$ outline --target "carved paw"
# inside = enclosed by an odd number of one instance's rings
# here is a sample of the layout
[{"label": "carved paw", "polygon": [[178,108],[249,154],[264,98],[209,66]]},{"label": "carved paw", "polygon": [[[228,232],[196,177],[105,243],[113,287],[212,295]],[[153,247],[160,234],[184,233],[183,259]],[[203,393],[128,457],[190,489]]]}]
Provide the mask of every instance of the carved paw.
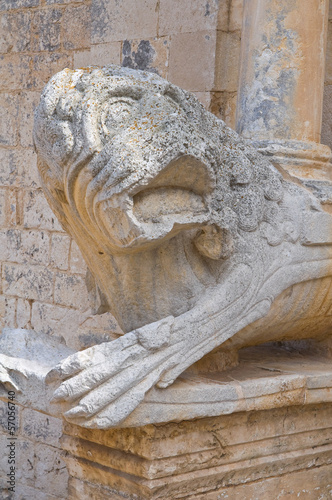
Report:
[{"label": "carved paw", "polygon": [[71,408],[64,415],[68,421],[85,427],[106,428],[118,425],[140,404],[144,397],[146,392],[158,382],[164,372],[172,367],[178,346],[171,343],[171,330],[174,318],[170,317],[129,333],[112,342],[100,344],[70,356],[48,373],[45,381],[50,382],[57,380],[63,381],[54,394],[53,402],[70,404]]}]

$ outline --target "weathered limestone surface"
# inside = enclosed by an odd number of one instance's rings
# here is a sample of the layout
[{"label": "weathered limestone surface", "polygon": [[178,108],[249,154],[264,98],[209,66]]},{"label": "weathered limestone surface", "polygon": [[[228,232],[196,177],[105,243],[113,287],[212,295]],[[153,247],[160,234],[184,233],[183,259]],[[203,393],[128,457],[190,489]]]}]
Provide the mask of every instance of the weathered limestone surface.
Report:
[{"label": "weathered limestone surface", "polygon": [[331,404],[313,405],[303,407],[297,406],[263,411],[248,411],[234,415],[131,429],[104,431],[93,431],[67,424],[61,442],[68,455],[65,459],[70,473],[69,488],[69,498],[74,500],[92,498],[96,500],[128,498],[173,500],[177,499],[214,500],[226,499],[237,500],[289,499],[328,500],[332,493],[332,453]]},{"label": "weathered limestone surface", "polygon": [[[39,329],[40,322],[54,324],[54,311],[58,316],[73,315],[78,311],[74,297],[77,287],[68,287],[71,305],[59,303],[54,291],[37,301],[33,292],[19,287],[7,287],[6,267],[22,263],[9,240],[11,228],[22,236],[26,269],[31,273],[50,270],[49,278],[53,282],[58,271],[62,271],[62,290],[71,279],[75,281],[84,279],[86,267],[74,241],[59,245],[56,260],[51,246],[39,262],[38,247],[24,235],[33,229],[39,242],[45,235],[45,240],[60,239],[65,234],[51,212],[41,191],[32,143],[33,112],[38,103],[41,89],[52,75],[65,67],[73,68],[114,63],[155,72],[169,79],[169,70],[175,82],[181,82],[185,74],[193,81],[196,77],[195,87],[189,87],[208,108],[214,102],[214,112],[234,125],[234,81],[237,75],[241,20],[241,1],[228,2],[224,0],[208,2],[202,0],[178,3],[173,1],[149,2],[138,0],[134,11],[131,1],[120,2],[119,6],[102,0],[79,2],[75,0],[7,1],[0,2],[0,207],[0,258],[1,274],[0,297],[0,327]],[[205,73],[207,80],[197,78],[203,67],[217,75],[220,63],[222,67],[220,78],[233,81],[232,88],[223,83],[215,84],[209,73]],[[195,57],[198,39],[203,40],[210,49]],[[23,319],[18,308],[23,299],[26,305],[26,314]],[[86,347],[79,335],[74,341],[78,349]],[[188,53],[175,68],[169,58],[176,62],[187,49]],[[36,302],[44,311],[41,319],[36,314]],[[220,36],[222,43],[213,45],[205,36],[214,40]],[[190,67],[189,54],[197,59]],[[112,21],[107,27],[105,23],[112,12]],[[77,332],[81,329],[78,322],[73,328]],[[227,52],[229,60],[223,62],[223,55]],[[233,38],[236,33],[236,43],[227,43]],[[55,330],[48,328],[50,334],[58,334]],[[215,52],[220,51],[222,57],[215,57]],[[150,19],[142,22],[150,12]],[[16,276],[23,271],[18,267]],[[179,10],[185,14],[179,17]],[[215,67],[210,62],[216,61]]]},{"label": "weathered limestone surface", "polygon": [[[205,80],[200,80],[194,91],[198,98],[217,115],[225,118],[228,124],[234,126],[236,102],[239,46],[242,18],[241,1],[219,2],[218,15],[215,2],[181,2],[184,11],[177,11],[180,2],[160,1],[158,15],[153,17],[156,24],[149,39],[141,32],[130,36],[129,45],[122,39],[118,27],[116,41],[107,41],[108,33],[100,33],[95,40],[98,19],[104,16],[108,1],[91,0],[93,29],[89,18],[90,2],[86,2],[22,0],[0,2],[0,57],[1,71],[0,94],[1,109],[0,166],[0,264],[3,278],[0,287],[0,325],[15,328],[33,328],[38,332],[64,337],[69,345],[77,350],[109,338],[116,338],[117,325],[110,316],[105,319],[87,314],[76,308],[77,301],[76,292],[83,293],[84,287],[71,286],[71,275],[78,286],[85,273],[86,267],[75,241],[69,240],[49,210],[40,188],[31,136],[33,109],[37,104],[41,88],[52,74],[66,66],[73,68],[96,64],[123,63],[126,57],[130,67],[155,71],[168,79],[171,50],[181,50],[181,43],[172,46],[172,41],[183,41],[190,52],[197,49],[197,45],[190,46],[189,40],[197,41],[192,33],[203,33],[207,37],[217,29],[216,68],[221,68],[217,86],[205,91]],[[52,468],[44,474],[44,468],[38,468],[38,474],[31,475],[30,465],[39,455],[35,454],[22,453],[21,469],[26,473],[26,479],[20,477],[17,498],[32,498],[39,499],[66,498],[65,489],[59,491],[56,480],[48,483],[39,480],[39,476],[49,477],[57,469]],[[7,282],[7,276],[19,280],[23,272],[23,284],[32,277],[38,278],[41,271],[45,277],[45,269],[52,271],[47,275],[53,284],[56,275],[58,285],[57,300],[61,301],[62,293],[68,293],[73,307],[54,301],[54,289],[46,296],[35,299],[36,289]],[[322,143],[331,145],[330,121],[331,67],[330,57],[331,51],[327,51],[327,66],[322,137]],[[190,57],[182,57],[182,63],[172,68],[172,77],[178,84],[186,73],[195,77],[207,62],[201,59],[195,67],[189,65]],[[297,494],[303,489],[310,489],[316,478],[324,485],[324,474],[329,475],[330,468],[299,473]],[[120,25],[125,18],[128,29],[133,33],[140,16],[131,16],[131,2],[122,2],[122,14],[119,18]],[[272,491],[294,495],[282,479],[271,479]],[[244,498],[244,490],[255,498],[255,493],[246,486],[239,487],[239,498]],[[36,435],[31,435],[31,446],[35,447]],[[34,411],[33,418],[37,423],[40,414]],[[90,486],[89,495],[99,487]],[[193,25],[188,24],[188,18],[195,19]],[[46,220],[40,219],[40,214],[45,214]],[[47,457],[47,442],[43,459]],[[331,29],[327,41],[331,42]],[[329,289],[328,278],[324,286]],[[7,432],[4,426],[0,434]],[[300,493],[305,499],[307,492]],[[329,199],[329,193],[322,194]],[[38,240],[38,248],[33,242]]]},{"label": "weathered limestone surface", "polygon": [[[109,33],[97,31],[116,2],[97,0],[80,2],[76,0],[0,0],[0,271],[0,328],[24,328],[64,339],[69,346],[77,350],[117,337],[120,329],[110,314],[94,316],[82,308],[88,296],[83,284],[87,267],[75,242],[67,236],[50,210],[41,190],[32,142],[33,113],[40,99],[40,91],[52,75],[66,67],[73,68],[116,63],[156,72],[168,78],[171,50],[179,50],[179,45],[171,45],[172,34],[180,33],[190,40],[193,33],[240,30],[239,17],[234,10],[228,12],[229,1],[212,2],[208,1],[182,2],[181,20],[175,8],[179,2],[119,1],[116,20],[112,15],[113,41],[109,41]],[[28,498],[47,500],[66,497],[65,489],[52,487],[56,482],[52,480],[48,488],[40,489],[39,470],[32,475],[29,471],[29,487],[22,476],[18,482],[17,499]],[[222,114],[229,94],[209,88],[200,79],[201,85],[193,89],[208,108],[213,92],[219,97],[216,113]],[[173,79],[182,78],[183,73],[195,76],[207,62],[201,59],[192,68],[188,64],[172,69]],[[28,458],[33,465],[30,455],[21,453],[22,461],[19,465],[25,471],[30,470]],[[45,293],[37,288],[43,284],[47,287]],[[33,279],[37,280],[38,287],[29,285]],[[41,284],[40,275],[50,280]],[[0,435],[7,435],[6,429],[0,428]],[[0,497],[6,493],[0,486]],[[151,13],[150,19],[144,19],[147,13]],[[45,478],[51,477],[51,467]],[[34,436],[30,446],[35,446]],[[196,47],[189,47],[191,54]],[[68,301],[65,305],[63,297],[67,297]],[[207,59],[212,55],[204,52]],[[54,455],[51,447],[48,454]],[[234,113],[233,108],[226,113]]]},{"label": "weathered limestone surface", "polygon": [[240,134],[249,139],[262,151],[269,155],[299,177],[311,177],[332,180],[329,165],[331,153],[328,147],[320,144],[321,132],[324,72],[329,2],[312,0],[291,2],[268,0],[244,1],[244,10],[236,129]]},{"label": "weathered limestone surface", "polygon": [[[236,362],[237,351],[241,348],[276,340],[313,339],[320,343],[329,338],[331,297],[331,216],[304,184],[294,180],[282,169],[278,170],[222,122],[206,111],[193,96],[154,74],[113,66],[74,71],[65,70],[54,77],[45,88],[36,115],[34,137],[43,189],[60,222],[76,241],[88,265],[90,275],[88,285],[97,312],[111,312],[125,333],[116,340],[96,345],[63,361],[48,374],[47,381],[56,384],[63,381],[54,396],[54,401],[63,405],[66,419],[83,426],[102,428],[124,425],[150,389],[157,385],[162,402],[172,401],[172,389],[165,391],[183,371],[193,366],[194,371],[219,371]],[[212,386],[203,390],[205,398],[193,401],[195,409],[182,418],[209,415],[205,402],[228,399]],[[160,417],[155,414],[136,417],[129,425],[179,418],[173,415]],[[61,287],[61,273],[56,273],[55,294],[60,305],[69,301]],[[47,288],[36,287],[36,300],[40,289],[47,294]],[[80,283],[72,281],[71,285],[79,290]],[[225,393],[237,390],[229,386]],[[16,268],[6,272],[18,273]]]}]

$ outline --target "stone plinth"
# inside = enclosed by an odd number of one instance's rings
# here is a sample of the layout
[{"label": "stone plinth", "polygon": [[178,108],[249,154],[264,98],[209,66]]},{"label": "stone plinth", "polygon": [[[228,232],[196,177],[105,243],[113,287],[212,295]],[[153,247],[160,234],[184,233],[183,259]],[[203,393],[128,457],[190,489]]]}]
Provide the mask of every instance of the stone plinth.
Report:
[{"label": "stone plinth", "polygon": [[[149,500],[155,499],[218,500],[226,498],[234,500],[278,499],[283,500],[295,498],[315,500],[331,498],[332,486],[332,370],[327,359],[314,354],[310,358],[283,348],[270,349],[270,358],[263,349],[247,350],[238,367],[227,371],[223,375],[210,376],[209,385],[225,390],[233,385],[242,404],[231,407],[224,403],[224,410],[215,402],[216,416],[212,417],[131,428],[113,429],[108,431],[85,429],[69,424],[65,425],[62,447],[69,453],[65,459],[70,476],[69,499],[119,500],[123,498]],[[207,378],[188,376],[177,384],[191,383],[191,391],[195,394],[195,384],[208,384]],[[165,419],[170,418],[166,404]],[[148,401],[143,407],[148,408]]]},{"label": "stone plinth", "polygon": [[232,415],[155,426],[151,425],[140,428],[105,431],[92,431],[68,425],[65,429],[66,436],[62,437],[62,446],[70,452],[65,460],[70,474],[69,487],[69,500],[82,500],[90,498],[97,500],[128,498],[133,499],[182,499],[217,500],[226,498],[238,500],[302,498],[316,500],[329,498],[332,490],[332,429],[331,424],[332,404],[298,406],[262,411],[243,412]]}]

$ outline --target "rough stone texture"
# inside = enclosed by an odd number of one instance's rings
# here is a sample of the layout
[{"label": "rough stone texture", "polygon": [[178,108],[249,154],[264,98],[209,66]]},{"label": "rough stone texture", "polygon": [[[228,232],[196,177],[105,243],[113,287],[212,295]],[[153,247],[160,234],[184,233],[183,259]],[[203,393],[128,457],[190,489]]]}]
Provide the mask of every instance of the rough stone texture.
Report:
[{"label": "rough stone texture", "polygon": [[267,411],[238,413],[233,415],[163,425],[103,432],[92,431],[66,424],[61,444],[70,454],[65,458],[71,476],[69,490],[72,499],[87,499],[90,495],[97,500],[127,497],[145,500],[160,499],[174,500],[183,498],[197,500],[207,500],[233,499],[238,500],[283,499],[329,500],[332,490],[331,474],[332,454],[331,404],[291,407],[285,412],[282,408]]},{"label": "rough stone texture", "polygon": [[[120,64],[157,73],[176,82],[182,81],[184,68],[186,73],[187,90],[192,89],[207,108],[219,98],[218,89],[214,88],[214,74],[225,53],[225,46],[218,48],[214,42],[218,32],[223,39],[228,31],[239,39],[241,27],[241,1],[197,1],[180,3],[172,1],[140,0],[133,5],[132,1],[108,2],[95,0],[84,2],[65,0],[49,0],[42,2],[38,0],[1,0],[0,5],[0,228],[1,235],[0,263],[15,264],[23,261],[17,258],[17,252],[9,256],[5,235],[12,226],[21,233],[20,242],[26,241],[24,234],[32,230],[44,231],[45,241],[51,242],[48,254],[43,253],[43,261],[29,261],[30,266],[38,265],[37,273],[44,267],[53,273],[60,270],[67,274],[69,284],[71,275],[85,276],[86,265],[75,242],[69,245],[66,237],[61,238],[62,229],[50,211],[41,192],[32,140],[33,113],[40,96],[40,91],[52,74],[66,67],[85,67],[91,65]],[[229,124],[233,124],[233,109],[222,103],[215,112]],[[17,305],[17,297],[7,294],[9,289],[1,285],[2,303]],[[12,315],[6,306],[5,316],[0,316],[0,322],[16,326],[16,310]],[[235,61],[235,46],[227,46],[228,61]],[[234,95],[223,93],[223,103],[234,102]],[[22,243],[21,254],[30,255],[31,248],[25,249]],[[233,65],[227,64],[227,72],[231,72],[234,79]],[[181,45],[182,36],[188,37],[188,44]],[[53,243],[60,240],[57,256]],[[187,61],[192,58],[195,63],[190,66]],[[49,301],[54,304],[53,294]],[[209,41],[204,36],[212,36]],[[49,323],[54,324],[51,316]],[[36,300],[30,296],[27,300]],[[201,41],[202,47],[197,47]],[[170,61],[172,65],[170,76]]]},{"label": "rough stone texture", "polygon": [[6,448],[10,440],[7,428],[8,416],[7,402],[0,399],[0,439],[2,452],[0,463],[0,498],[6,500],[22,500],[31,499],[42,500],[63,499],[67,497],[68,473],[62,458],[63,454],[59,440],[62,434],[62,421],[58,419],[24,407],[16,403],[15,451],[16,455],[16,486],[14,495],[10,495],[7,488],[6,477],[8,470],[8,455]]},{"label": "rough stone texture", "polygon": [[219,2],[216,0],[185,0],[180,3],[176,0],[160,0],[159,12],[160,16],[159,29],[159,35],[165,35],[183,33],[191,33],[206,30],[215,29],[218,21],[218,14],[220,19],[219,29],[227,29],[227,2]]},{"label": "rough stone texture", "polygon": [[121,64],[121,58],[122,42],[111,42],[109,43],[105,43],[93,45],[92,44],[91,49],[87,50],[79,51],[75,52],[74,57],[74,67],[76,68],[85,67],[89,66],[94,65],[102,66],[106,64]]},{"label": "rough stone texture", "polygon": [[[328,0],[320,2],[319,9],[315,0],[286,2],[264,1],[253,0],[252,2],[246,2],[244,11],[245,21],[242,36],[245,41],[242,45],[237,131],[245,137],[256,141],[273,140],[288,140],[320,142],[325,58],[326,36],[326,27],[329,4]],[[310,24],[304,21],[310,11]],[[300,18],[304,22],[297,22]]]},{"label": "rough stone texture", "polygon": [[117,41],[126,39],[149,38],[157,35],[158,13],[158,4],[157,0],[143,0],[134,3],[130,0],[94,0],[92,3],[92,43],[100,43]]},{"label": "rough stone texture", "polygon": [[[331,324],[331,242],[332,220],[321,201],[318,185],[296,183],[284,170],[279,171],[252,147],[202,106],[193,96],[154,74],[116,66],[75,70],[66,70],[54,76],[45,88],[35,115],[34,137],[43,189],[50,204],[62,225],[76,241],[89,266],[86,284],[81,277],[59,272],[55,273],[54,300],[57,305],[88,308],[88,302],[83,295],[87,285],[93,310],[113,314],[126,334],[114,341],[94,346],[65,360],[49,374],[49,381],[63,382],[55,392],[54,401],[65,405],[65,417],[70,421],[90,428],[105,428],[121,425],[135,425],[180,417],[164,410],[164,418],[154,408],[148,415],[130,416],[151,388],[165,389],[186,369],[197,371],[221,371],[237,361],[237,350],[269,341],[307,339],[326,340]],[[13,289],[21,298],[27,298],[26,282],[21,268],[5,266],[4,271],[6,291]],[[194,411],[189,405],[180,412],[183,418],[208,415],[209,401],[216,401],[207,387],[203,399],[198,401],[192,392]],[[165,401],[174,403],[171,389],[164,392]],[[34,294],[33,299],[49,301],[48,291],[45,296]],[[227,387],[223,400],[228,400],[228,391],[236,393],[236,388]],[[329,184],[323,184],[327,194],[332,190]],[[220,351],[200,360],[220,346]]]},{"label": "rough stone texture", "polygon": [[[15,141],[15,146],[0,145],[0,270],[4,267],[2,237],[12,227],[24,232],[37,227],[23,226],[26,192],[40,188],[32,145],[32,133],[33,109],[39,100],[40,90],[52,74],[66,67],[85,67],[92,64],[102,65],[112,63],[121,64],[123,42],[129,38],[138,46],[141,40],[149,40],[156,50],[155,59],[159,73],[169,79],[168,69],[171,39],[166,53],[160,40],[169,38],[169,33],[160,31],[166,25],[176,33],[193,33],[208,29],[226,32],[237,32],[235,36],[240,37],[242,22],[242,0],[220,1],[217,20],[215,25],[215,2],[182,2],[185,10],[181,14],[176,10],[180,2],[162,0],[155,3],[156,16],[144,0],[136,1],[142,13],[150,12],[155,24],[142,33],[132,26],[121,38],[119,34],[123,28],[124,18],[128,27],[130,19],[136,16],[135,23],[141,16],[132,15],[131,2],[119,2],[122,13],[118,18],[118,32],[113,41],[110,25],[106,26],[103,21],[110,11],[105,2],[92,1],[93,20],[91,28],[95,38],[91,39],[85,23],[83,40],[79,19],[70,19],[65,10],[69,7],[82,7],[82,3],[68,0],[0,0],[0,101],[5,103],[0,129],[6,140]],[[80,349],[92,331],[91,327],[84,331],[84,341],[82,341],[80,310],[54,305],[54,299],[49,303],[3,294],[3,282],[0,283],[0,327],[23,327],[28,318],[30,305],[34,328],[64,337],[75,345],[75,349]],[[205,91],[205,84],[195,92],[200,101],[209,109],[225,120],[228,125],[235,127],[235,114],[236,92],[220,91],[213,88]],[[76,245],[73,241],[67,256],[61,250],[61,259],[55,259],[50,252],[48,268],[56,272],[69,260],[69,268],[60,270],[85,276],[86,266]],[[327,54],[326,98],[324,104],[322,140],[324,144],[332,145],[331,120],[329,96],[331,53],[328,49]],[[31,498],[38,500],[50,500],[59,497],[26,485],[18,487],[16,500]],[[318,476],[324,485],[324,474],[330,475],[330,467],[298,473],[300,486],[310,491],[310,483]],[[271,491],[278,491],[279,498],[295,495],[283,482],[283,478],[268,479]],[[246,485],[238,487],[238,498],[246,500],[245,490],[251,500],[256,497]],[[97,495],[99,488],[84,482],[87,499]],[[61,234],[61,227],[54,232],[49,226],[46,230],[50,242]],[[52,35],[37,25],[48,16]],[[58,44],[58,25],[68,38],[60,37],[60,47],[54,52]],[[78,49],[64,49],[64,43],[69,42],[73,45],[73,37]],[[196,79],[197,69],[195,64],[187,69]],[[52,22],[51,11],[57,11],[60,21]],[[216,62],[224,61],[225,53],[216,53]],[[308,498],[311,493],[299,491],[297,495],[301,498]],[[62,323],[58,321],[55,311],[67,318]],[[73,480],[71,485],[81,489],[83,483]],[[226,56],[236,64],[236,58],[228,52]],[[195,19],[195,26],[188,26],[188,19]],[[229,494],[228,489],[220,494],[223,499]],[[330,28],[327,40],[331,43],[332,30]],[[84,5],[86,12],[91,4],[88,0]],[[176,4],[167,12],[167,4]],[[235,65],[227,70],[236,71]],[[100,324],[92,333],[97,334]],[[201,498],[214,498],[204,494]],[[13,129],[13,136],[6,133]],[[108,498],[101,492],[101,499]],[[72,26],[75,34],[68,31]],[[41,204],[43,211],[48,205]],[[81,33],[79,41],[76,31]],[[103,28],[98,31],[97,23]],[[330,25],[332,18],[330,5]],[[100,317],[92,316],[93,321]],[[332,495],[325,493],[327,499]],[[105,332],[111,329],[105,326]],[[114,492],[112,498],[118,498]],[[60,332],[55,326],[60,325]],[[160,46],[162,53],[157,52]],[[317,475],[320,469],[322,476]]]},{"label": "rough stone texture", "polygon": [[[251,140],[257,148],[293,175],[302,178],[311,178],[331,181],[331,148],[321,144],[321,134],[323,99],[323,86],[326,55],[327,26],[329,6],[329,0],[319,2],[319,7],[315,0],[287,2],[263,1],[254,0],[244,4],[244,19],[242,37],[240,65],[239,92],[237,109],[236,130],[244,137]],[[310,24],[305,21],[310,11]],[[327,63],[327,78],[330,71]]]},{"label": "rough stone texture", "polygon": [[[168,77],[170,81],[190,91],[210,91],[214,88],[215,76],[214,72],[215,64],[215,57],[216,35],[216,31],[201,31],[196,33],[181,33],[173,35],[170,51],[169,66],[169,73]],[[198,69],[193,75],[189,69],[194,66]]]}]

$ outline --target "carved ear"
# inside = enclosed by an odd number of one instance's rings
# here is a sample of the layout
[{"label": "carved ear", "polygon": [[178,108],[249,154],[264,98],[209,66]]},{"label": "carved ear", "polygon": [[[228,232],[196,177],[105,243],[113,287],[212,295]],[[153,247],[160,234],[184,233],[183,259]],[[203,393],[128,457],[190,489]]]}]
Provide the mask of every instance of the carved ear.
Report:
[{"label": "carved ear", "polygon": [[234,246],[233,243],[233,239],[231,233],[226,229],[221,228],[215,224],[211,224],[202,228],[196,236],[194,240],[195,245],[199,252],[203,255],[211,259],[215,260],[226,259],[232,254]]},{"label": "carved ear", "polygon": [[104,295],[97,284],[93,275],[89,269],[87,269],[85,281],[87,287],[90,305],[92,312],[95,315],[103,314],[110,311],[110,308],[105,295]]}]

